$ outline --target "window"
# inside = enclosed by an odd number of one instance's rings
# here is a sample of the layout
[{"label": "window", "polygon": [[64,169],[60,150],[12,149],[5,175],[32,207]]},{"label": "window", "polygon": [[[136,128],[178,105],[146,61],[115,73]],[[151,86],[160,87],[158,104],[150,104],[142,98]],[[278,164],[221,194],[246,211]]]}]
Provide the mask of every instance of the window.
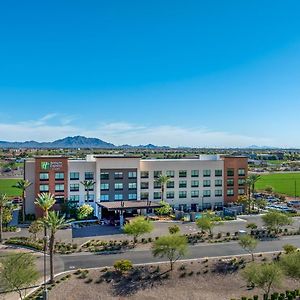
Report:
[{"label": "window", "polygon": [[70,180],[79,180],[79,172],[70,172]]},{"label": "window", "polygon": [[123,183],[115,183],[114,185],[114,189],[117,190],[123,190]]},{"label": "window", "polygon": [[59,204],[64,203],[64,196],[55,196],[55,197],[56,202],[54,203]]},{"label": "window", "polygon": [[[89,194],[88,202],[94,202],[94,194]],[[87,195],[84,196],[85,201],[87,201]]]},{"label": "window", "polygon": [[70,195],[69,200],[69,201],[74,202],[79,202],[80,198],[79,195]]},{"label": "window", "polygon": [[227,186],[234,186],[234,179],[227,179]]},{"label": "window", "polygon": [[137,198],[137,194],[133,193],[134,194],[128,194],[128,199],[131,200],[136,200]]},{"label": "window", "polygon": [[62,172],[56,172],[55,175],[55,180],[64,180],[64,173]]},{"label": "window", "polygon": [[157,189],[157,188],[161,188],[161,183],[157,181],[154,181],[154,188]]},{"label": "window", "polygon": [[234,169],[230,168],[228,168],[227,171],[227,176],[234,176]]},{"label": "window", "polygon": [[114,178],[117,179],[123,179],[123,172],[115,172],[114,174]]},{"label": "window", "polygon": [[216,180],[215,181],[215,186],[217,187],[222,186],[222,180],[218,179]]},{"label": "window", "polygon": [[203,197],[210,197],[211,195],[211,191],[209,190],[203,190]]},{"label": "window", "polygon": [[162,171],[155,171],[153,172],[154,178],[157,178],[161,176],[162,175]]},{"label": "window", "polygon": [[211,170],[203,170],[203,177],[210,177],[211,175]]},{"label": "window", "polygon": [[227,196],[234,196],[234,189],[227,189]]},{"label": "window", "polygon": [[85,180],[93,180],[94,178],[94,173],[92,172],[85,172]]},{"label": "window", "polygon": [[223,202],[215,202],[214,207],[215,209],[220,208],[224,207],[223,206]]},{"label": "window", "polygon": [[222,196],[222,189],[216,189],[215,192],[215,196],[218,197]]},{"label": "window", "polygon": [[174,192],[172,191],[168,191],[166,194],[166,198],[169,199],[173,199],[174,197]]},{"label": "window", "polygon": [[174,181],[168,181],[167,184],[167,188],[174,188],[175,184],[174,185]]},{"label": "window", "polygon": [[105,194],[104,194],[100,196],[100,201],[109,201],[109,195]]},{"label": "window", "polygon": [[154,199],[161,199],[161,192],[154,192],[153,197],[154,195]]},{"label": "window", "polygon": [[191,187],[199,187],[199,181],[197,180],[192,180],[191,183]]},{"label": "window", "polygon": [[49,174],[47,173],[40,173],[39,177],[41,181],[44,180],[49,180]]},{"label": "window", "polygon": [[186,198],[187,196],[187,192],[185,191],[179,191],[179,198]]},{"label": "window", "polygon": [[167,176],[171,178],[174,178],[175,176],[175,171],[171,170],[167,170],[166,173]]},{"label": "window", "polygon": [[245,184],[245,179],[238,179],[238,185],[240,186],[244,186]]},{"label": "window", "polygon": [[245,189],[243,188],[239,188],[238,191],[239,196],[240,195],[244,195],[245,193]]},{"label": "window", "polygon": [[149,198],[149,193],[147,192],[142,192],[141,195],[141,200],[148,200]]},{"label": "window", "polygon": [[197,190],[192,190],[191,193],[191,197],[194,198],[198,198],[199,196],[199,191]]},{"label": "window", "polygon": [[212,207],[211,203],[203,203],[203,209],[211,209]]},{"label": "window", "polygon": [[41,184],[39,188],[40,188],[40,192],[48,192],[49,190],[49,185],[47,184]]},{"label": "window", "polygon": [[239,168],[238,171],[238,175],[241,176],[245,176],[245,169],[243,168]]},{"label": "window", "polygon": [[137,188],[137,183],[135,182],[133,183],[129,183],[128,186],[129,190],[136,190]]},{"label": "window", "polygon": [[184,178],[182,177],[187,177],[187,171],[185,170],[180,170],[179,173],[179,177]]},{"label": "window", "polygon": [[79,188],[79,184],[70,184],[70,192],[72,192],[79,191],[80,187]]},{"label": "window", "polygon": [[191,177],[199,177],[199,170],[192,170],[191,173]]},{"label": "window", "polygon": [[123,200],[123,194],[115,194],[114,196],[114,200]]},{"label": "window", "polygon": [[218,177],[222,176],[222,170],[221,169],[217,169],[216,171],[215,169],[215,176]]},{"label": "window", "polygon": [[141,178],[149,178],[149,172],[147,171],[141,171]]},{"label": "window", "polygon": [[94,189],[94,185],[90,186],[89,185],[88,190],[85,186],[85,191],[89,190],[87,191],[93,191]]},{"label": "window", "polygon": [[55,184],[55,191],[58,192],[64,192],[64,184]]},{"label": "window", "polygon": [[101,191],[104,191],[109,190],[109,184],[107,183],[101,183],[100,188]]},{"label": "window", "polygon": [[100,179],[103,180],[109,180],[109,173],[107,172],[101,172],[100,175]]},{"label": "window", "polygon": [[128,172],[128,177],[129,179],[133,179],[137,178],[137,172],[135,171],[131,171],[133,172]]},{"label": "window", "polygon": [[211,180],[203,180],[203,187],[210,187],[211,185]]},{"label": "window", "polygon": [[186,188],[187,186],[187,181],[186,180],[182,180],[180,181],[179,182],[179,188]]},{"label": "window", "polygon": [[149,187],[149,182],[141,182],[141,189],[148,189]]}]

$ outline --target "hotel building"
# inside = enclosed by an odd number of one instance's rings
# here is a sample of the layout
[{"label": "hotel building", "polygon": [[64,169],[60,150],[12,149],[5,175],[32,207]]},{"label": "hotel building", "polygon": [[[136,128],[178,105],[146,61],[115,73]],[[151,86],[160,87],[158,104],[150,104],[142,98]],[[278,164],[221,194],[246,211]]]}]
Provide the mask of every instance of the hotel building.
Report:
[{"label": "hotel building", "polygon": [[[25,168],[24,177],[33,183],[27,190],[26,205],[26,213],[35,214],[40,214],[33,202],[38,194],[44,192],[49,192],[55,195],[56,201],[55,209],[59,209],[61,204],[66,200],[80,205],[88,202],[93,207],[96,216],[101,217],[101,212],[97,203],[123,201],[144,201],[159,202],[161,198],[161,187],[156,180],[161,174],[166,175],[170,178],[166,185],[164,199],[176,209],[198,211],[204,209],[211,209],[221,208],[228,203],[235,202],[239,195],[246,194],[245,179],[247,175],[248,161],[246,157],[240,157],[213,155],[200,155],[198,159],[142,159],[136,156],[87,155],[86,159],[82,160],[56,156],[44,156],[25,160]],[[89,199],[87,199],[87,193],[82,183],[86,180],[92,180],[96,182],[89,192]]]}]

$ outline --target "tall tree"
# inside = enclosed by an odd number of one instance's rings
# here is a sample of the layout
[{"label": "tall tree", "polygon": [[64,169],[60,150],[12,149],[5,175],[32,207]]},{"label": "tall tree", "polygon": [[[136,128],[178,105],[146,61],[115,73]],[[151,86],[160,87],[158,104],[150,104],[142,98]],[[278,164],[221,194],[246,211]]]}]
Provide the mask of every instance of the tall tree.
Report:
[{"label": "tall tree", "polygon": [[42,209],[45,218],[46,217],[47,219],[48,213],[51,208],[55,203],[56,201],[53,194],[49,193],[41,193],[40,195],[39,193],[34,203],[40,208]]},{"label": "tall tree", "polygon": [[26,208],[26,189],[32,184],[31,182],[27,180],[21,179],[14,185],[12,186],[19,189],[22,191],[22,221],[25,222]]},{"label": "tall tree", "polygon": [[[10,254],[2,258],[0,266],[0,279],[1,285],[4,290],[15,290],[18,292],[20,299],[24,299],[26,295],[26,289],[37,281],[39,277],[39,273],[36,268],[35,263],[35,257],[30,253],[17,253],[13,254]],[[22,291],[25,289],[24,294]]]},{"label": "tall tree", "polygon": [[92,190],[95,184],[95,181],[93,180],[85,180],[81,182],[80,183],[84,186],[86,193],[86,202],[89,202],[89,197],[90,193],[89,195],[90,190]]},{"label": "tall tree", "polygon": [[50,282],[53,283],[54,281],[54,269],[53,258],[54,254],[55,236],[56,232],[60,229],[64,227],[68,226],[71,221],[71,220],[66,221],[65,216],[60,216],[58,212],[53,211],[49,211],[48,216],[45,218],[41,220],[50,231],[49,247],[50,265]]},{"label": "tall tree", "polygon": [[251,254],[252,260],[253,262],[254,260],[254,256],[253,252],[257,246],[258,242],[256,239],[249,235],[241,235],[239,239],[239,245],[246,251]]},{"label": "tall tree", "polygon": [[187,250],[187,240],[185,236],[181,236],[177,234],[173,234],[166,236],[162,236],[155,240],[153,244],[152,251],[154,257],[167,257],[170,263],[170,270],[172,271],[175,262],[186,254]]},{"label": "tall tree", "polygon": [[2,243],[3,237],[3,218],[4,210],[7,208],[10,203],[10,201],[6,195],[7,194],[0,194],[0,243]]},{"label": "tall tree", "polygon": [[164,175],[160,175],[156,180],[156,182],[160,184],[161,186],[161,201],[164,201],[164,197],[166,185],[167,183],[170,179],[168,176]]},{"label": "tall tree", "polygon": [[251,201],[251,195],[253,196],[253,195],[255,191],[255,183],[262,177],[258,174],[254,174],[254,173],[248,176],[246,180],[246,184],[248,187],[249,206],[249,211],[250,209],[251,202],[252,202],[252,208],[254,208],[254,202],[255,201]]},{"label": "tall tree", "polygon": [[273,231],[277,234],[279,231],[281,227],[292,224],[292,218],[287,215],[287,214],[273,210],[268,212],[262,216],[262,219],[265,225],[269,230]]},{"label": "tall tree", "polygon": [[202,217],[196,220],[196,224],[199,229],[203,232],[209,232],[210,236],[212,233],[213,227],[215,226],[215,222],[210,218],[206,216],[202,216]]}]

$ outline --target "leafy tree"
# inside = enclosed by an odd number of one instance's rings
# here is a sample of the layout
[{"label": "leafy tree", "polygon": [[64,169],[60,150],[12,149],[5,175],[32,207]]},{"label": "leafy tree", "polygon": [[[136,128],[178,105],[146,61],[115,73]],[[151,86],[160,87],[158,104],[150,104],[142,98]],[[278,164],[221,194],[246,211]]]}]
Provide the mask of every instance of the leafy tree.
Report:
[{"label": "leafy tree", "polygon": [[55,239],[55,235],[58,230],[67,226],[68,226],[71,221],[71,220],[66,221],[64,216],[60,216],[59,213],[60,212],[50,211],[47,217],[42,219],[42,223],[50,230],[49,249],[50,263],[50,282],[53,283],[54,281],[54,266],[53,261],[54,251]]},{"label": "leafy tree", "polygon": [[156,180],[156,182],[160,184],[161,186],[161,201],[164,202],[164,197],[165,189],[167,182],[171,179],[168,176],[164,175],[160,175]]},{"label": "leafy tree", "polygon": [[173,270],[173,266],[175,262],[186,254],[187,250],[187,240],[185,236],[182,236],[175,234],[172,235],[164,236],[159,237],[158,239],[154,241],[152,248],[152,252],[155,258],[156,257],[165,257],[169,260],[170,264],[170,268],[171,272]]},{"label": "leafy tree", "polygon": [[37,240],[37,235],[41,230],[42,232],[43,226],[43,225],[40,220],[37,220],[32,222],[28,229],[29,233],[33,234],[35,240]]},{"label": "leafy tree", "polygon": [[88,204],[85,204],[81,205],[81,206],[77,208],[77,218],[81,220],[82,219],[86,219],[92,215],[94,210],[92,206]]},{"label": "leafy tree", "polygon": [[249,235],[241,235],[239,239],[239,245],[246,251],[251,254],[252,260],[253,262],[254,260],[254,256],[253,252],[257,246],[258,242],[256,239]]},{"label": "leafy tree", "polygon": [[[249,213],[250,213],[252,200],[251,197],[244,195],[239,195],[241,196],[238,196],[237,202],[238,204],[243,205],[244,208],[247,208],[248,212]],[[248,193],[249,195],[249,192]]]},{"label": "leafy tree", "polygon": [[7,194],[0,194],[0,243],[2,243],[3,237],[2,238],[3,232],[3,219],[4,211],[10,204],[10,202],[6,195]]},{"label": "leafy tree", "polygon": [[32,184],[31,182],[27,180],[21,179],[14,185],[12,186],[19,189],[22,191],[22,221],[25,222],[26,206],[26,189]]},{"label": "leafy tree", "polygon": [[266,264],[267,263],[261,264],[252,263],[248,265],[247,265],[244,270],[243,269],[242,275],[247,282],[252,285],[260,288],[263,290],[267,297],[266,297],[268,300],[268,296],[272,287],[275,286],[279,286],[281,282],[282,278],[282,273],[281,269],[278,264],[274,263]]},{"label": "leafy tree", "polygon": [[261,217],[265,225],[269,230],[273,231],[277,234],[282,226],[284,226],[292,224],[292,219],[287,214],[283,213],[273,210],[274,211],[270,211]]},{"label": "leafy tree", "polygon": [[170,226],[168,227],[169,233],[172,234],[176,234],[180,232],[180,230],[179,226],[175,224],[176,225]]},{"label": "leafy tree", "polygon": [[39,273],[36,268],[35,263],[35,258],[32,254],[28,253],[17,253],[13,254],[6,255],[1,261],[0,268],[0,280],[2,288],[7,291],[10,290],[17,290],[17,291],[21,300],[26,296],[26,289],[25,291],[25,295],[23,295],[22,290],[27,288],[33,284],[37,281],[39,277]]},{"label": "leafy tree", "polygon": [[213,227],[215,226],[215,222],[211,220],[212,219],[206,216],[202,216],[202,217],[196,220],[196,224],[199,229],[203,232],[209,232],[210,236],[212,233]]},{"label": "leafy tree", "polygon": [[285,274],[296,279],[300,279],[300,252],[296,251],[282,256],[279,263],[281,267]]},{"label": "leafy tree", "polygon": [[8,206],[3,209],[2,224],[6,226],[7,227],[10,222],[11,222],[13,218],[12,213],[12,207]]},{"label": "leafy tree", "polygon": [[164,201],[160,201],[160,205],[162,206],[156,209],[155,210],[155,211],[157,214],[162,216],[163,215],[168,215],[172,212],[172,208],[169,203],[168,203]]},{"label": "leafy tree", "polygon": [[269,193],[273,193],[274,192],[274,188],[272,186],[268,185],[265,187],[265,191]]},{"label": "leafy tree", "polygon": [[145,219],[145,218],[141,216],[135,218],[130,222],[125,224],[123,228],[124,233],[128,235],[133,235],[134,247],[136,243],[138,238],[138,237],[146,233],[150,233],[153,229],[153,225],[150,221]]},{"label": "leafy tree", "polygon": [[95,184],[95,181],[93,180],[84,180],[83,182],[79,182],[84,186],[86,193],[86,202],[89,202],[89,194],[90,190],[92,190]]},{"label": "leafy tree", "polygon": [[121,273],[127,272],[128,271],[132,269],[133,267],[132,262],[129,260],[117,260],[119,261],[115,261],[114,266],[115,270]]}]

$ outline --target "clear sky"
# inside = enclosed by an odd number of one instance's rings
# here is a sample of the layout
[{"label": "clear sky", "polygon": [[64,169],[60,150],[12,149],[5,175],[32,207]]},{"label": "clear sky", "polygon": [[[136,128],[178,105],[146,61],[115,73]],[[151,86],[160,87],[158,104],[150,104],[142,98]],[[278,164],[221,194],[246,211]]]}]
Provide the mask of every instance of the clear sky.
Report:
[{"label": "clear sky", "polygon": [[116,144],[143,144],[150,143],[175,146],[236,146],[263,145],[289,147],[300,147],[299,129],[300,95],[300,0],[217,0],[203,1],[199,0],[103,1],[62,1],[35,1],[11,0],[0,2],[0,140],[30,140],[47,141],[71,135],[83,135],[100,138]]}]

